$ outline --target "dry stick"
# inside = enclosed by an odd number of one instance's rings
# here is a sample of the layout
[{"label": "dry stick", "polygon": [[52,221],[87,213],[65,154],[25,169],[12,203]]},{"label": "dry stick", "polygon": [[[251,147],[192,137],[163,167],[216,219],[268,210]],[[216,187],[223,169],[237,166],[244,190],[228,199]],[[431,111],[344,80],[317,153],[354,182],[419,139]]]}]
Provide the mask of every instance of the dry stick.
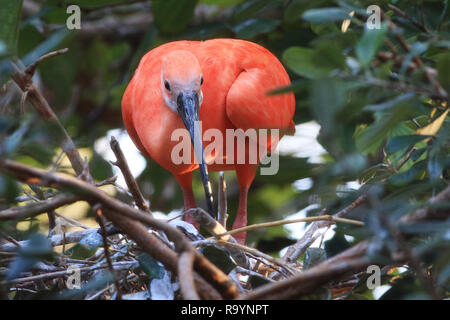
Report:
[{"label": "dry stick", "polygon": [[0,221],[11,220],[20,220],[38,215],[60,207],[64,205],[70,204],[80,200],[80,197],[74,195],[68,194],[59,194],[50,199],[40,201],[28,204],[24,206],[13,207],[0,211]]},{"label": "dry stick", "polygon": [[306,270],[292,278],[274,283],[261,286],[245,296],[240,297],[247,300],[260,299],[292,299],[312,292],[321,286],[326,284],[333,280],[339,279],[350,273],[360,272],[372,262],[364,256],[368,247],[368,242],[364,241],[349,249],[329,259],[310,269]]},{"label": "dry stick", "polygon": [[297,223],[301,222],[322,221],[331,221],[335,223],[338,222],[350,224],[358,226],[364,226],[363,222],[355,220],[336,217],[329,215],[322,215],[318,216],[302,218],[286,220],[281,220],[270,222],[255,224],[240,228],[231,230],[225,233],[220,234],[216,235],[220,237],[226,235],[230,235],[257,229],[272,227],[289,224]]},{"label": "dry stick", "polygon": [[20,243],[12,237],[8,235],[2,231],[0,229],[0,236],[1,236],[5,239],[11,243],[16,247],[14,248],[21,247]]},{"label": "dry stick", "polygon": [[[295,262],[318,237],[319,235],[315,236],[317,230],[330,225],[334,222],[330,221],[319,221],[317,222],[313,222],[308,228],[304,234],[294,245],[290,246],[283,257],[284,260],[291,263]],[[353,202],[351,204],[332,216],[331,217],[340,219],[346,215],[351,211],[363,203],[367,199],[367,195],[361,195]]]},{"label": "dry stick", "polygon": [[429,30],[423,22],[421,23],[420,23],[416,20],[397,7],[391,4],[388,4],[388,7],[392,9],[395,13],[409,20],[416,27],[421,31],[428,33],[430,32]]},{"label": "dry stick", "polygon": [[[56,213],[53,209],[48,211],[47,210],[47,214],[49,223],[49,232],[55,228],[56,226],[56,221],[55,217]],[[35,200],[45,200],[45,196],[41,189],[31,184],[30,187],[35,193],[38,199]]]},{"label": "dry stick", "polygon": [[[396,32],[394,30],[398,28],[394,22],[386,17],[382,11],[381,13],[381,20],[388,20],[388,28],[393,31],[395,37],[402,47],[407,53],[411,53],[411,48],[403,36],[400,32]],[[432,84],[439,94],[446,100],[448,100],[448,94],[445,90],[435,78],[429,71],[429,70],[425,68],[425,75],[430,84]],[[414,62],[417,64],[418,68],[424,67],[424,63],[418,54],[413,57]]]},{"label": "dry stick", "polygon": [[[287,265],[281,261],[264,253],[259,251],[256,249],[241,245],[237,243],[233,243],[225,241],[214,239],[206,239],[204,240],[198,240],[191,243],[195,246],[202,247],[212,245],[221,247],[226,250],[235,249],[233,250],[238,250],[241,252],[246,252],[250,255],[257,261],[257,257],[262,258],[270,262],[272,265],[270,265],[264,262],[267,265],[276,271],[280,271],[274,265],[275,265],[286,270],[282,273],[285,275],[290,275],[294,274],[298,270],[291,268]],[[249,269],[250,265],[241,268]]]},{"label": "dry stick", "polygon": [[93,208],[97,215],[97,220],[100,226],[103,243],[105,257],[110,271],[113,276],[114,282],[117,292],[117,299],[120,300],[122,299],[122,295],[120,287],[120,284],[118,280],[117,275],[113,267],[113,265],[108,246],[108,242],[107,237],[105,226],[103,219],[104,219],[102,213],[100,206],[97,206],[97,208]]},{"label": "dry stick", "polygon": [[[359,272],[374,262],[369,260],[366,256],[370,243],[367,241],[362,241],[356,245],[329,259],[316,266],[301,273],[293,278],[273,284],[265,285],[257,289],[243,298],[246,299],[291,299],[313,292],[318,287],[327,283],[332,280],[337,280],[343,278],[346,274]],[[440,202],[446,202],[450,201],[450,186],[448,186],[434,197],[429,200],[428,205],[421,209],[416,210],[408,214],[400,220],[400,223],[410,223],[437,219],[442,220],[447,219],[450,215],[450,210],[444,208],[439,210],[431,207]],[[408,255],[403,252],[399,252],[395,262],[402,263],[408,259]],[[340,212],[348,212],[349,207],[353,207],[362,203],[364,199],[359,198],[353,204]]]},{"label": "dry stick", "polygon": [[[186,210],[185,214],[191,214],[195,220],[209,232],[216,237],[222,240],[231,242],[232,243],[238,243],[232,236],[226,234],[226,230],[220,223],[210,216],[207,212],[200,208],[195,208],[193,209]],[[236,262],[240,266],[247,268],[249,267],[249,263],[248,259],[245,254],[241,251],[235,248],[228,248],[227,250],[231,256]],[[219,237],[219,234],[225,234],[225,235]]]},{"label": "dry stick", "polygon": [[227,189],[226,182],[225,180],[223,171],[221,171],[219,175],[218,194],[218,221],[226,230],[226,224],[228,216],[227,211]]},{"label": "dry stick", "polygon": [[[50,243],[53,247],[71,243],[78,242],[85,237],[90,234],[94,232],[98,232],[101,230],[97,228],[91,228],[85,230],[69,232],[70,233],[65,233],[65,237],[60,234],[54,235],[49,238],[48,239]],[[0,246],[0,251],[10,252],[14,251],[16,247],[12,244],[6,243],[1,245]],[[27,240],[17,242],[22,246],[27,245],[29,241]],[[112,232],[108,232],[108,235],[115,234],[116,232],[115,230]]]},{"label": "dry stick", "polygon": [[260,251],[254,248],[252,248],[242,245],[238,243],[232,243],[221,240],[217,240],[217,243],[226,246],[236,248],[243,251],[247,252],[255,256],[260,257],[284,269],[288,274],[292,275],[297,273],[299,271],[296,269],[291,267],[284,262],[280,259],[275,258]]},{"label": "dry stick", "polygon": [[[12,78],[24,93],[30,102],[35,108],[42,118],[55,126],[63,138],[62,147],[77,175],[82,175],[84,170],[84,162],[69,135],[44,97],[34,84],[32,78],[37,67],[41,62],[48,58],[58,55],[66,53],[68,48],[52,52],[51,52],[43,56],[27,67],[24,71],[20,70],[18,66],[13,64],[16,71],[12,76]],[[87,181],[94,181],[88,172]]]},{"label": "dry stick", "polygon": [[[68,275],[68,270],[63,270],[61,271],[57,271],[30,276],[28,277],[18,278],[8,281],[9,284],[14,284],[34,281],[39,280],[44,280],[56,278],[61,277]],[[107,263],[102,265],[98,265],[86,267],[83,267],[78,270],[81,272],[87,272],[102,269],[108,268]],[[121,262],[116,262],[112,265],[117,269],[126,269],[133,265],[135,261],[129,262],[131,261],[123,261]]]},{"label": "dry stick", "polygon": [[[27,96],[31,103],[43,118],[56,126],[59,130],[63,138],[62,148],[68,157],[77,175],[81,177],[86,176],[86,180],[92,183],[93,180],[72,140],[63,126],[45,99],[40,92],[34,85],[32,81],[32,77],[37,65],[46,58],[67,52],[67,48],[47,54],[40,58],[23,72],[17,66],[13,64],[16,72],[12,77],[22,91],[27,92]],[[139,245],[148,253],[167,266],[176,273],[177,258],[176,254],[155,237],[147,232],[147,229],[140,223],[133,220],[133,214],[127,218],[117,214],[114,210],[117,209],[123,213],[123,210],[133,209],[113,198],[107,199],[102,197],[107,195],[89,184],[85,184],[84,187],[98,196],[106,203],[113,201],[115,204],[111,211],[105,210],[105,214],[112,221],[129,235]],[[200,254],[196,254],[196,261],[201,262],[198,263],[200,271],[207,269],[205,273],[211,283],[227,298],[232,298],[237,297],[238,291],[235,285],[221,270],[217,268],[208,261]],[[39,178],[27,176],[20,173],[22,180],[28,183],[40,182],[37,184],[52,185],[46,180],[48,173],[44,174],[40,171]],[[179,245],[184,242],[178,239],[184,239],[181,233],[177,235],[178,230],[174,229],[176,232],[167,228],[164,224],[160,224],[155,220],[162,230],[171,233],[172,236],[176,238]],[[212,290],[205,282],[200,275],[196,274],[196,280],[202,288],[207,289],[211,297],[217,297],[217,293]],[[4,165],[7,160],[1,162],[0,165]],[[78,180],[72,178],[72,183]],[[71,185],[77,187],[77,183]],[[87,192],[85,188],[82,193]],[[185,249],[182,244],[181,249]],[[98,202],[94,202],[90,204],[95,204]]]},{"label": "dry stick", "polygon": [[[14,176],[21,181],[60,188],[70,188],[72,192],[77,194],[85,200],[93,204],[102,203],[104,207],[104,213],[106,217],[127,234],[157,260],[168,266],[172,271],[176,272],[177,264],[176,254],[155,237],[148,233],[147,230],[142,223],[165,232],[169,239],[174,242],[177,252],[180,253],[185,250],[189,250],[193,247],[180,231],[164,221],[157,219],[110,196],[90,183],[68,176],[63,175],[56,173],[50,173],[40,169],[30,167],[8,159],[0,160],[0,170]],[[214,287],[228,299],[237,297],[239,293],[238,289],[232,280],[227,277],[221,270],[216,267],[203,256],[196,251],[194,269],[208,280]],[[173,255],[168,253],[168,249]]]},{"label": "dry stick", "polygon": [[180,289],[183,296],[185,300],[199,300],[200,298],[197,293],[194,282],[193,271],[193,267],[195,256],[193,251],[188,250],[183,252],[180,256],[178,264],[178,274]]},{"label": "dry stick", "polygon": [[130,170],[127,162],[118,142],[115,137],[111,137],[110,146],[115,155],[116,159],[112,164],[118,167],[121,171],[123,175],[129,190],[131,193],[138,208],[146,212],[151,215],[152,215],[151,211],[147,205],[137,183],[132,174]]}]

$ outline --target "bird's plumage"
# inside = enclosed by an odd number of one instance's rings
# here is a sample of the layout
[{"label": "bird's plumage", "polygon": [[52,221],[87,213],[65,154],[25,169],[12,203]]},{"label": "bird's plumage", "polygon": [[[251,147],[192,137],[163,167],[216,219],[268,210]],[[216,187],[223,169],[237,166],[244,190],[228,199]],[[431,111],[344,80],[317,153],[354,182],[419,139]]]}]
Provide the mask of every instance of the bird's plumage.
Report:
[{"label": "bird's plumage", "polygon": [[[182,77],[188,77],[201,71],[204,81],[201,90],[203,94],[203,102],[200,108],[200,118],[203,132],[211,128],[219,129],[225,135],[225,129],[279,129],[283,132],[294,131],[293,117],[295,109],[295,100],[292,92],[276,95],[267,95],[268,91],[291,84],[289,78],[278,59],[266,49],[254,43],[242,40],[230,39],[215,39],[206,41],[179,41],[167,43],[148,52],[142,59],[124,95],[122,102],[123,119],[128,133],[141,152],[152,158],[163,167],[173,173],[185,192],[191,182],[190,173],[197,168],[198,164],[174,164],[171,160],[171,150],[179,141],[171,141],[171,134],[176,129],[185,128],[179,115],[165,105],[162,85],[161,72],[165,57],[178,50],[191,53],[197,58],[201,70],[191,70],[188,59],[184,58],[166,68],[165,73],[181,71]],[[240,185],[248,189],[255,175],[256,165],[211,164],[207,166],[211,171],[226,170],[237,170]],[[210,141],[204,140],[203,145],[205,149]],[[170,68],[179,68],[174,71]],[[211,157],[206,162],[212,161]],[[276,143],[270,147],[275,147]],[[225,149],[222,154],[226,154]]]}]

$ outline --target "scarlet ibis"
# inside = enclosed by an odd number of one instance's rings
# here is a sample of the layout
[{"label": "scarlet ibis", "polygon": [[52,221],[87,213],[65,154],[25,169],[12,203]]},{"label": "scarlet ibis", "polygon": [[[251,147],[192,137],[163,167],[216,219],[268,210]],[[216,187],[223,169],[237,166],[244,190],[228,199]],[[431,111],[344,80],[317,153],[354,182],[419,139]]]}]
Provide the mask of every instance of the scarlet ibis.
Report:
[{"label": "scarlet ibis", "polygon": [[[214,39],[205,41],[177,41],[164,44],[151,50],[142,58],[136,71],[124,94],[122,101],[122,113],[125,126],[131,138],[141,152],[172,173],[182,188],[185,209],[197,208],[192,189],[192,172],[199,167],[204,187],[209,211],[212,212],[212,199],[207,170],[216,171],[235,170],[240,188],[239,205],[235,220],[233,224],[233,229],[247,225],[247,201],[248,191],[256,173],[258,163],[251,163],[247,153],[244,163],[236,161],[237,153],[232,161],[226,159],[226,143],[220,153],[216,150],[205,156],[204,151],[211,142],[197,131],[195,123],[200,120],[203,133],[212,128],[219,130],[225,137],[227,129],[280,129],[280,139],[283,134],[295,132],[293,117],[295,109],[295,100],[292,92],[268,96],[267,91],[291,84],[289,77],[279,60],[270,51],[259,45],[248,41],[233,39]],[[190,147],[196,156],[198,162],[175,164],[172,158],[172,150],[180,141],[172,141],[172,133],[177,129],[182,129],[190,133]],[[274,150],[278,141],[273,141],[269,136],[265,150]],[[245,243],[246,233],[239,233],[236,237],[240,243]],[[248,138],[245,145],[245,152],[250,153]],[[186,216],[186,221],[193,223],[193,217]],[[258,162],[263,154],[258,154]]]}]

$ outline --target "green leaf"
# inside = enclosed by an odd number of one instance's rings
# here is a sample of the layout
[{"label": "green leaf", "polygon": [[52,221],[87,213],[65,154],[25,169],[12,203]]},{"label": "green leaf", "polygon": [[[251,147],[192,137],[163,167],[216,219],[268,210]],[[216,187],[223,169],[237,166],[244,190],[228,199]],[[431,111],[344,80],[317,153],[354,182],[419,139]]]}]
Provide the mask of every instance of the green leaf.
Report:
[{"label": "green leaf", "polygon": [[450,53],[447,53],[439,55],[436,67],[437,67],[438,73],[438,78],[440,83],[446,91],[450,94]]},{"label": "green leaf", "polygon": [[141,253],[137,258],[138,261],[140,266],[149,277],[153,279],[153,278],[162,279],[164,275],[165,271],[163,266],[149,255],[146,253]]},{"label": "green leaf", "polygon": [[63,253],[67,256],[69,256],[74,259],[78,259],[82,260],[90,257],[95,253],[97,249],[95,248],[91,248],[87,245],[81,244],[82,243],[77,243],[77,244],[70,248]]},{"label": "green leaf", "polygon": [[203,248],[202,253],[205,257],[213,263],[220,269],[225,273],[227,274],[233,270],[236,266],[236,264],[230,257],[228,253],[223,250],[217,248],[217,247],[212,246],[208,246]]},{"label": "green leaf", "polygon": [[384,40],[385,36],[387,32],[387,28],[384,24],[381,29],[367,29],[362,37],[357,44],[355,49],[357,57],[363,67],[368,67],[370,63],[374,58],[376,53],[381,46]]},{"label": "green leaf", "polygon": [[297,74],[310,79],[314,79],[324,77],[328,75],[335,69],[343,69],[345,66],[345,61],[344,57],[340,51],[336,46],[328,45],[324,45],[316,49],[300,47],[291,47],[284,51],[282,58],[285,64]]},{"label": "green leaf", "polygon": [[336,232],[332,239],[325,241],[324,244],[327,257],[331,257],[351,247],[350,243],[345,239],[344,234],[340,232]]},{"label": "green leaf", "polygon": [[447,163],[446,155],[442,152],[430,152],[430,155],[428,160],[427,167],[429,175],[431,181],[434,182],[440,179],[441,174]]},{"label": "green leaf", "polygon": [[351,19],[351,15],[350,17],[349,12],[350,11],[340,8],[331,7],[333,8],[326,8],[312,9],[305,11],[302,15],[302,19],[303,19],[311,23],[326,23],[346,20],[347,19]]},{"label": "green leaf", "polygon": [[[3,48],[4,55],[15,55],[17,52],[17,47],[19,32],[19,27],[23,0],[0,0],[0,42],[2,44]],[[2,55],[0,51],[0,58]]]},{"label": "green leaf", "polygon": [[354,153],[348,154],[341,158],[340,160],[333,164],[330,170],[331,175],[335,176],[346,175],[352,175],[357,174],[366,168],[368,162],[367,157],[360,153],[356,152]]},{"label": "green leaf", "polygon": [[250,284],[252,289],[254,289],[258,287],[272,282],[269,281],[265,278],[261,276],[255,275],[250,275],[248,281]]},{"label": "green leaf", "polygon": [[113,173],[111,164],[102,157],[96,152],[94,151],[91,159],[89,163],[90,172],[95,180],[100,181],[104,180],[114,175],[113,174]]},{"label": "green leaf", "polygon": [[152,3],[152,7],[154,19],[156,26],[164,33],[171,34],[175,34],[185,29],[192,19],[194,15],[194,11],[197,1],[198,0],[186,0],[182,1],[176,0],[153,0]]},{"label": "green leaf", "polygon": [[391,109],[395,107],[399,104],[409,100],[413,97],[414,97],[414,93],[407,93],[396,97],[385,102],[374,105],[369,105],[364,107],[363,110],[368,111],[383,111]]},{"label": "green leaf", "polygon": [[275,29],[281,22],[277,20],[267,19],[262,19],[256,18],[247,20],[246,20],[232,27],[232,29],[236,34],[237,38],[249,39],[261,34],[267,33]]},{"label": "green leaf", "polygon": [[233,14],[232,20],[236,22],[251,18],[255,16],[255,14],[261,11],[273,3],[275,3],[278,1],[270,0],[246,0],[240,4],[235,7]]},{"label": "green leaf", "polygon": [[70,2],[70,4],[75,4],[81,6],[79,7],[91,8],[100,7],[117,4],[121,4],[125,2],[122,0],[70,0],[72,1],[67,1],[65,2]]},{"label": "green leaf", "polygon": [[325,78],[327,79],[321,79],[314,81],[311,93],[309,108],[311,112],[316,118],[322,126],[329,130],[334,127],[335,121],[335,117],[344,105],[346,96],[346,89],[343,83],[337,80]]},{"label": "green leaf", "polygon": [[394,186],[400,186],[405,185],[412,182],[414,180],[424,171],[426,167],[426,164],[425,159],[414,164],[409,170],[399,173],[396,174],[390,177],[389,180]]},{"label": "green leaf", "polygon": [[392,154],[402,149],[414,146],[416,143],[428,137],[429,136],[421,135],[408,135],[404,136],[397,136],[389,140],[385,148],[386,152]]},{"label": "green leaf", "polygon": [[22,59],[25,65],[27,65],[53,50],[67,37],[70,32],[66,28],[62,28],[62,29],[55,32],[49,37],[44,41],[39,44],[33,51],[29,53]]},{"label": "green leaf", "polygon": [[1,198],[5,199],[7,203],[14,203],[16,197],[19,193],[20,189],[15,180],[11,176],[7,175],[0,175],[0,198]]},{"label": "green leaf", "polygon": [[18,254],[11,263],[7,271],[6,276],[6,280],[11,280],[18,277],[20,274],[29,270],[39,261],[46,259],[53,259],[53,248],[48,239],[44,235],[40,234],[33,234],[29,239],[25,245],[19,248],[17,252]]}]

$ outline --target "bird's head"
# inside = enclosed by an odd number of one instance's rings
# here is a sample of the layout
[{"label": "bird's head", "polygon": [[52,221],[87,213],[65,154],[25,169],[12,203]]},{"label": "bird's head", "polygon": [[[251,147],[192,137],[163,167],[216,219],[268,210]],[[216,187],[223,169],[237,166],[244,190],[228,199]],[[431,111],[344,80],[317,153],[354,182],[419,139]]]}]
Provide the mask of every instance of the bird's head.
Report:
[{"label": "bird's head", "polygon": [[203,82],[203,76],[201,68],[197,58],[190,52],[183,50],[175,50],[165,55],[162,60],[161,77],[161,88],[164,101],[168,108],[179,115],[189,133],[199,165],[208,205],[208,210],[212,215],[212,196],[211,187],[209,182],[207,168],[205,162],[202,141],[202,136],[199,123],[200,119],[199,114],[200,107],[203,101],[203,94],[201,89]]},{"label": "bird's head", "polygon": [[161,88],[166,105],[173,111],[177,113],[182,117],[183,110],[191,106],[193,101],[195,109],[199,109],[203,100],[203,94],[201,88],[203,81],[202,71],[199,63],[196,57],[190,52],[183,50],[175,50],[165,55],[162,60],[161,77]]}]

